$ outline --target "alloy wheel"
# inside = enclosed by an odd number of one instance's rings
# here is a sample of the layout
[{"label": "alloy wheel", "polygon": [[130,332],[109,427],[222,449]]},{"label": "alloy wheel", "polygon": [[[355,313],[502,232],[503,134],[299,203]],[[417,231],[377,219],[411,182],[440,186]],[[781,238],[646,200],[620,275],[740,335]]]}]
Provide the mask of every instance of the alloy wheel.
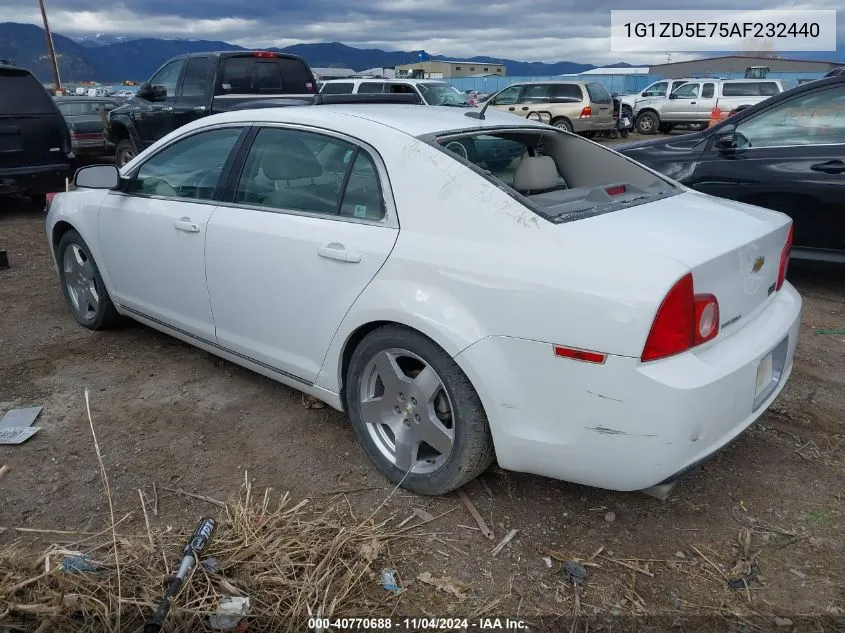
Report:
[{"label": "alloy wheel", "polygon": [[96,316],[99,307],[100,296],[97,288],[93,263],[87,253],[78,245],[72,243],[65,249],[63,259],[63,279],[71,302],[71,306],[78,318],[85,321],[93,320]]},{"label": "alloy wheel", "polygon": [[360,411],[370,437],[381,454],[403,472],[425,475],[436,471],[445,464],[454,448],[455,434],[452,403],[441,378],[433,368],[417,355],[407,350],[394,348],[379,352],[365,367],[359,393]]}]

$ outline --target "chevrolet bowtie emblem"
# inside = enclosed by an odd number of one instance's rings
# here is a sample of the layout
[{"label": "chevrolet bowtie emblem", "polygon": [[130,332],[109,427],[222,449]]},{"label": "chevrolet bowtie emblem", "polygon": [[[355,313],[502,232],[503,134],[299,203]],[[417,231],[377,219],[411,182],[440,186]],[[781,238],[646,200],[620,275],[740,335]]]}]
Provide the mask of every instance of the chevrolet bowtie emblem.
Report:
[{"label": "chevrolet bowtie emblem", "polygon": [[758,273],[762,268],[765,262],[765,258],[762,256],[758,256],[755,260],[751,270],[752,273]]}]

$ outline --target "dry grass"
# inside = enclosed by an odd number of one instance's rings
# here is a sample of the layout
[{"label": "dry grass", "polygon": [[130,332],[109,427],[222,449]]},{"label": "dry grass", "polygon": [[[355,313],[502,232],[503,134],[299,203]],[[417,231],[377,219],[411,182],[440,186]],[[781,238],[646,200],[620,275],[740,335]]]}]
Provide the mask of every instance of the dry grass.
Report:
[{"label": "dry grass", "polygon": [[[202,559],[217,558],[217,572],[198,567],[177,598],[165,629],[173,631],[197,630],[223,597],[238,595],[250,597],[250,619],[261,622],[262,630],[303,631],[309,616],[340,615],[351,617],[390,613],[391,607],[381,594],[369,599],[366,590],[377,586],[373,579],[381,567],[376,565],[388,542],[401,535],[371,521],[357,523],[334,507],[311,512],[306,501],[294,503],[287,494],[275,497],[269,490],[256,499],[247,480],[236,499],[220,512],[217,529]],[[126,535],[109,527],[100,534],[66,545],[53,544],[36,560],[12,545],[0,553],[0,619],[25,630],[74,631],[132,631],[154,610],[163,593],[167,576],[162,551],[169,559],[169,570],[175,569],[193,525],[187,525],[185,531]],[[61,561],[67,557],[85,555],[100,569],[88,572],[63,571]]]}]

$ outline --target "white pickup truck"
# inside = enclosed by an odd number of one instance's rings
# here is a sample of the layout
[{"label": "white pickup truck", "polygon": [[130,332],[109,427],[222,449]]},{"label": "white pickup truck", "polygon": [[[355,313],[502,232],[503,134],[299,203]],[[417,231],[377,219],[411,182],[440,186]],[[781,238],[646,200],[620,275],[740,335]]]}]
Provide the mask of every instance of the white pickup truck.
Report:
[{"label": "white pickup truck", "polygon": [[633,113],[636,131],[642,134],[666,133],[677,125],[684,125],[695,131],[702,130],[708,126],[713,108],[718,105],[721,110],[729,112],[752,105],[783,92],[784,88],[780,80],[762,79],[744,79],[688,78],[673,80],[670,92],[669,80],[655,83],[644,90],[633,104]]}]

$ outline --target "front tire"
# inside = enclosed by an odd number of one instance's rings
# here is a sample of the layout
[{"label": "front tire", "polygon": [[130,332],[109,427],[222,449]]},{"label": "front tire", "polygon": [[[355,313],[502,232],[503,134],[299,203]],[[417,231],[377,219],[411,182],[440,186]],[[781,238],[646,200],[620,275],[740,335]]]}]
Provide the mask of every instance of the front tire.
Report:
[{"label": "front tire", "polygon": [[114,306],[103,283],[97,266],[86,243],[75,230],[69,230],[62,237],[56,250],[61,286],[69,308],[79,324],[91,330],[102,330],[118,325],[121,319]]},{"label": "front tire", "polygon": [[635,124],[638,133],[644,135],[655,134],[660,124],[659,117],[654,112],[644,112],[637,116]]},{"label": "front tire", "polygon": [[369,333],[354,350],[347,373],[345,391],[346,407],[356,435],[365,452],[380,472],[392,481],[413,492],[425,495],[442,495],[459,488],[483,473],[494,461],[493,443],[484,409],[472,384],[453,359],[431,340],[416,331],[400,326],[386,326]]}]

